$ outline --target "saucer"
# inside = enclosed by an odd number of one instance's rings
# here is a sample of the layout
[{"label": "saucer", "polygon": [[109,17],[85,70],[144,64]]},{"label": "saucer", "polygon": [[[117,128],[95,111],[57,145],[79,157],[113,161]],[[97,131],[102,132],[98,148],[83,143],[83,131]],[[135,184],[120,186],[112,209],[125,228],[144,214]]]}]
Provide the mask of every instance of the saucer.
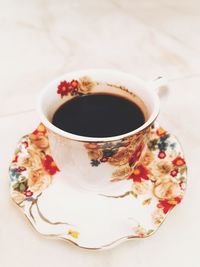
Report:
[{"label": "saucer", "polygon": [[143,153],[140,161],[129,176],[123,179],[122,172],[109,182],[115,187],[117,183],[120,190],[116,191],[108,190],[104,192],[84,187],[71,182],[76,181],[76,177],[72,177],[69,181],[64,177],[54,161],[49,148],[49,144],[46,130],[43,124],[40,124],[36,130],[32,133],[22,137],[17,146],[9,169],[11,198],[21,209],[30,222],[37,231],[43,235],[68,241],[82,248],[95,249],[100,249],[108,247],[127,239],[148,237],[156,231],[169,213],[183,198],[185,192],[187,175],[187,170],[181,146],[175,137],[162,128],[157,124],[152,125],[147,148]]}]

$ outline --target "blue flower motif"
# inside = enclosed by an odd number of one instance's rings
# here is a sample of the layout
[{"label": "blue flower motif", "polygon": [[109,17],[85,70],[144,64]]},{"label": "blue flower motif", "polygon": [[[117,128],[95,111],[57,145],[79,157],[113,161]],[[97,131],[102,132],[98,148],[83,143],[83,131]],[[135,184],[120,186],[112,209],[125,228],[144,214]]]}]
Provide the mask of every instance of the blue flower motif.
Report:
[{"label": "blue flower motif", "polygon": [[109,149],[113,148],[114,144],[112,143],[106,143],[102,145],[102,148],[105,149]]},{"label": "blue flower motif", "polygon": [[159,150],[162,151],[166,151],[168,146],[168,143],[163,142],[159,142],[158,145]]},{"label": "blue flower motif", "polygon": [[97,167],[100,163],[100,161],[96,160],[91,160],[91,164],[93,167]]},{"label": "blue flower motif", "polygon": [[173,144],[170,144],[171,149],[174,150],[176,146],[176,143],[171,143]]},{"label": "blue flower motif", "polygon": [[160,141],[158,142],[162,143],[166,141],[170,136],[171,135],[167,134],[165,135],[160,137]]},{"label": "blue flower motif", "polygon": [[11,169],[11,167],[9,170],[11,182],[12,181],[18,180],[19,176],[20,178],[21,172],[17,169],[19,168],[15,168]]},{"label": "blue flower motif", "polygon": [[113,156],[116,152],[116,150],[109,149],[105,149],[104,151],[103,149],[103,156],[105,157],[109,157]]}]

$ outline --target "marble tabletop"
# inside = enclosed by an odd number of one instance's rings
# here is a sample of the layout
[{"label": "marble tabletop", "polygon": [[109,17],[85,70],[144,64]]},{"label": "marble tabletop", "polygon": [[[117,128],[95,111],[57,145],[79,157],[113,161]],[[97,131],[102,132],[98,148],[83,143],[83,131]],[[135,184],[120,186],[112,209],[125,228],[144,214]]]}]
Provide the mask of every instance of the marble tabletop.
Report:
[{"label": "marble tabletop", "polygon": [[[198,162],[200,150],[200,122],[199,118],[200,110],[200,2],[196,0],[187,1],[159,0],[103,0],[99,1],[89,0],[32,0],[28,1],[0,0],[0,144],[0,266],[7,267],[16,266],[61,266],[92,267],[107,266],[111,267],[124,266],[152,267],[187,266],[200,266],[199,248],[200,231],[198,230],[200,223],[200,181],[198,171]],[[12,156],[17,140],[23,135],[33,130],[39,122],[35,109],[35,101],[40,90],[45,84],[59,75],[69,71],[88,68],[112,68],[132,73],[147,81],[163,74],[169,81],[169,94],[161,100],[162,106],[158,121],[167,129],[176,135],[183,145],[189,169],[188,187],[186,195],[183,201],[168,217],[157,233],[148,238],[126,242],[110,250],[96,252],[79,249],[62,241],[49,240],[41,236],[33,230],[22,214],[10,199],[8,177],[8,165]]]}]

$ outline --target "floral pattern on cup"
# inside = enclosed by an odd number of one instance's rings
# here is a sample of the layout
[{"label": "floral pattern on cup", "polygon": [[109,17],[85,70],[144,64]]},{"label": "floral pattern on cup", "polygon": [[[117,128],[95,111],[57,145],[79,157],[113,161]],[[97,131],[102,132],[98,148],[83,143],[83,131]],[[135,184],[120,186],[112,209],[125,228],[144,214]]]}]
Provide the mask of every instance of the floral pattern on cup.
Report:
[{"label": "floral pattern on cup", "polygon": [[144,146],[143,142],[140,143],[135,151],[132,142],[131,138],[127,138],[129,139],[118,141],[120,142],[112,143],[111,142],[99,144],[100,143],[91,143],[85,144],[85,148],[87,149],[88,155],[91,161],[91,166],[96,167],[101,164],[107,162],[112,165],[115,166],[120,166],[124,165],[128,163],[131,165],[137,161],[137,160],[140,156]]},{"label": "floral pattern on cup", "polygon": [[146,140],[150,131],[150,126],[142,131],[135,135],[120,140],[115,142],[93,143],[87,143],[84,145],[88,154],[89,160],[90,158],[90,163],[92,167],[97,167],[101,164],[105,164],[105,163],[109,164],[113,167],[113,171],[111,179],[112,183],[113,182],[128,178],[131,173],[133,168],[140,158],[146,146],[145,147]]},{"label": "floral pattern on cup", "polygon": [[[91,160],[91,165],[93,166],[97,166],[102,163],[109,162],[111,165],[116,166],[120,166],[125,164],[128,163],[131,165],[139,158],[142,150],[143,150],[144,144],[142,141],[142,133],[141,133],[136,136],[125,138],[116,142],[94,143],[89,143],[85,144],[85,148],[87,149],[88,155]],[[136,147],[138,148],[134,151],[136,141],[137,142],[142,142]]]},{"label": "floral pattern on cup", "polygon": [[90,93],[92,89],[95,84],[89,77],[85,76],[84,76],[77,80],[67,81],[65,80],[60,82],[60,83],[57,87],[57,93],[60,94],[61,98],[62,98],[69,95],[71,96],[75,96],[82,95]]}]

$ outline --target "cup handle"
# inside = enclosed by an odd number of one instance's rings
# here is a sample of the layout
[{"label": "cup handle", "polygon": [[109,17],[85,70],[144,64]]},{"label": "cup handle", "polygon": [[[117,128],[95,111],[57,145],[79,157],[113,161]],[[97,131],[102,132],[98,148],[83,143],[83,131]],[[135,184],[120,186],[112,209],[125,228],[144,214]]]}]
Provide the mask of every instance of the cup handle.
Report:
[{"label": "cup handle", "polygon": [[158,77],[154,79],[149,81],[150,82],[147,82],[148,87],[152,88],[152,90],[155,90],[161,98],[162,97],[167,96],[169,92],[168,81],[165,77],[159,76]]}]

